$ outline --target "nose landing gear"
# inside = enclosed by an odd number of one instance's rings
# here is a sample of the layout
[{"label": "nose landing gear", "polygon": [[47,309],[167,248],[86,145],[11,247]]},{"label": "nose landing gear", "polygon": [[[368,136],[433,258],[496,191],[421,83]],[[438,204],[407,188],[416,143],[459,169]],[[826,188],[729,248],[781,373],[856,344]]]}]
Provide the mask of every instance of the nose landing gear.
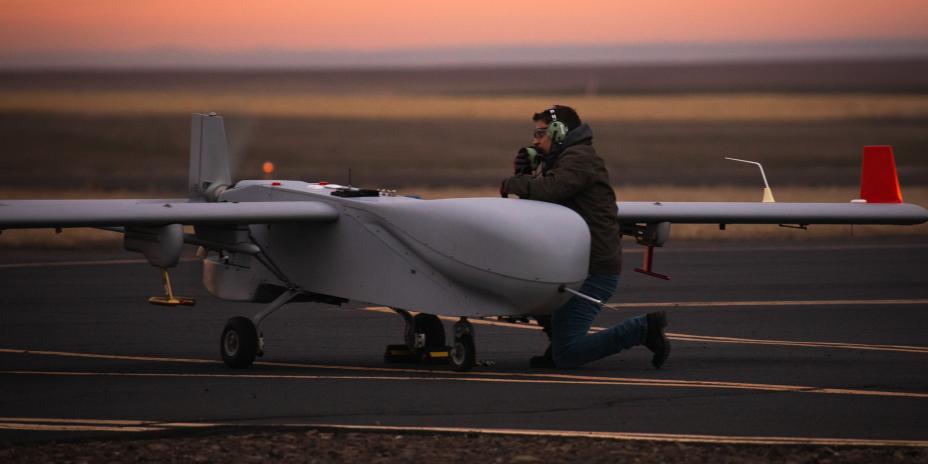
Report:
[{"label": "nose landing gear", "polygon": [[300,289],[289,289],[283,293],[261,311],[252,318],[242,317],[234,317],[228,320],[222,333],[220,341],[221,356],[226,365],[233,368],[246,368],[252,365],[256,356],[263,356],[264,343],[263,338],[258,329],[262,320],[264,319],[300,294]]},{"label": "nose landing gear", "polygon": [[249,318],[243,317],[233,317],[227,323],[222,333],[221,340],[221,353],[223,361],[230,367],[235,368],[247,368],[252,364],[259,350],[259,340],[256,326]]}]

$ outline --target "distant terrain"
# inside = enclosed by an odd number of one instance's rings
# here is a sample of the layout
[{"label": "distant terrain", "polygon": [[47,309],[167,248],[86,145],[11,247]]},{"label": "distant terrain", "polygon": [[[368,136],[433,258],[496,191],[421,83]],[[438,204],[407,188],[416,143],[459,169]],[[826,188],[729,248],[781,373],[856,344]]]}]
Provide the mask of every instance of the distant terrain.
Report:
[{"label": "distant terrain", "polygon": [[486,67],[442,67],[414,69],[270,70],[206,71],[173,70],[115,71],[10,71],[0,73],[0,89],[92,91],[97,90],[137,90],[226,92],[243,93],[330,93],[372,94],[383,93],[461,95],[615,95],[642,94],[774,92],[779,93],[924,93],[928,92],[928,59],[862,60],[685,64],[595,65]]},{"label": "distant terrain", "polygon": [[773,186],[854,186],[858,183],[861,146],[868,144],[893,144],[904,186],[928,186],[928,61],[830,62],[522,68],[488,68],[340,71],[207,71],[109,72],[89,71],[0,73],[0,190],[84,191],[95,192],[129,191],[182,196],[186,182],[190,111],[219,111],[225,116],[236,178],[260,178],[260,163],[269,159],[277,165],[276,177],[347,182],[350,168],[354,184],[378,187],[492,187],[508,172],[514,151],[530,142],[531,114],[554,102],[576,106],[593,126],[598,148],[612,170],[613,181],[619,188],[654,184],[699,187],[759,186],[760,174],[751,167],[722,160],[726,155],[762,161]]}]

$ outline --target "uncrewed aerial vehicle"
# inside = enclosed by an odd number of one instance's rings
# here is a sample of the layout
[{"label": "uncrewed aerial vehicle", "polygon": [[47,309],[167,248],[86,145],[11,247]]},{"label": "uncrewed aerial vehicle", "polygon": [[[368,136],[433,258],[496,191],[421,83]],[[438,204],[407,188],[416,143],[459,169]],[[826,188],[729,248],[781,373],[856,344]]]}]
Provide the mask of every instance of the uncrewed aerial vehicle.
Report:
[{"label": "uncrewed aerial vehicle", "polygon": [[[291,301],[309,301],[340,305],[375,305],[391,307],[407,321],[403,346],[411,356],[446,356],[455,370],[470,370],[476,362],[474,333],[468,318],[497,316],[511,318],[548,314],[574,296],[588,273],[590,233],[581,217],[568,208],[549,203],[501,198],[473,198],[422,200],[379,191],[325,183],[267,180],[231,181],[222,117],[212,114],[193,114],[188,198],[161,200],[0,200],[0,229],[31,228],[96,227],[123,232],[125,249],[142,253],[152,265],[161,269],[167,296],[150,298],[151,303],[173,305],[192,304],[192,300],[174,296],[167,270],[177,265],[185,243],[201,247],[204,285],[212,295],[225,300],[267,303],[255,316],[230,318],[221,335],[220,351],[227,366],[247,368],[264,349],[261,321]],[[641,272],[666,279],[651,268],[653,249],[668,240],[671,223],[740,224],[919,224],[928,220],[928,211],[917,205],[903,203],[890,147],[866,147],[860,199],[847,203],[618,202],[621,229],[647,248]],[[452,342],[446,345],[444,329],[438,315],[461,318],[454,325]],[[194,226],[194,233],[185,233],[184,225]]]}]

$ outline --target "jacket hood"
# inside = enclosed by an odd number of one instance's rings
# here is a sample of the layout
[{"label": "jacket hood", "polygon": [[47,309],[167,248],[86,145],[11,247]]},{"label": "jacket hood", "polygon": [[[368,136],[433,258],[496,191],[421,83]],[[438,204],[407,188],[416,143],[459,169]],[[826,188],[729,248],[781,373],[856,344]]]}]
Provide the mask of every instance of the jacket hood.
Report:
[{"label": "jacket hood", "polygon": [[592,145],[593,133],[591,128],[588,124],[584,123],[576,128],[568,132],[565,139],[562,143],[554,145],[550,153],[544,156],[545,165],[550,165],[564,150],[572,146],[579,145]]}]

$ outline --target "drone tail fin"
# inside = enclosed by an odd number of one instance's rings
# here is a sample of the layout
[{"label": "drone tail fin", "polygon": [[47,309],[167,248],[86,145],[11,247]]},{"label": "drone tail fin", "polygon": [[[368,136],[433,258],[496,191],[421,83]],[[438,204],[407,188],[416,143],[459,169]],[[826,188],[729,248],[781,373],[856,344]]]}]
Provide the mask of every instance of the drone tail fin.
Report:
[{"label": "drone tail fin", "polygon": [[191,132],[189,184],[190,194],[192,198],[215,202],[224,189],[231,185],[231,181],[228,152],[223,120],[221,116],[212,113],[206,114],[195,113],[192,115]]},{"label": "drone tail fin", "polygon": [[903,199],[897,173],[892,146],[864,146],[863,156],[860,197],[870,203],[902,203]]}]

